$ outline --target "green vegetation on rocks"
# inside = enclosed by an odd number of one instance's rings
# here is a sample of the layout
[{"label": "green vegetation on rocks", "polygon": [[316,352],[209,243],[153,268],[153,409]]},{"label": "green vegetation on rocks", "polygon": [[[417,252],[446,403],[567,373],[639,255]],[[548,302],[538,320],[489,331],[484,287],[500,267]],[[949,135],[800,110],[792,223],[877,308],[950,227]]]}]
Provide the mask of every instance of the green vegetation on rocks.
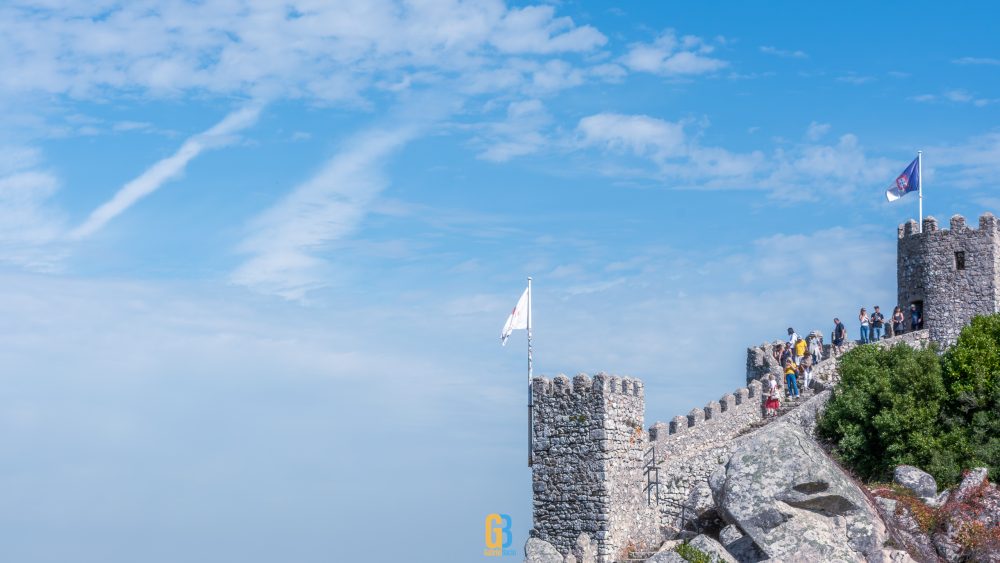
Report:
[{"label": "green vegetation on rocks", "polygon": [[897,464],[915,465],[930,473],[941,487],[957,484],[964,469],[986,465],[995,477],[1000,466],[1000,314],[974,318],[971,324],[963,329],[955,345],[939,356],[934,350],[915,350],[902,344],[885,350],[874,346],[860,346],[846,353],[840,360],[839,369],[841,379],[817,428],[819,435],[834,442],[836,455],[857,473],[868,480],[888,479]]}]

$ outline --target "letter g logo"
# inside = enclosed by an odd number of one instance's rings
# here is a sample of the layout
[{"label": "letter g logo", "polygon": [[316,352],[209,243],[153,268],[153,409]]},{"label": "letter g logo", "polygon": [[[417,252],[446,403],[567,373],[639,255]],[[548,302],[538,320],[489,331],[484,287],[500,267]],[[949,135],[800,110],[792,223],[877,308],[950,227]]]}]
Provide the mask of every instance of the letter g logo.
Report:
[{"label": "letter g logo", "polygon": [[485,520],[485,541],[487,548],[496,549],[506,548],[510,546],[512,542],[511,525],[511,519],[509,515],[493,513],[488,515]]}]

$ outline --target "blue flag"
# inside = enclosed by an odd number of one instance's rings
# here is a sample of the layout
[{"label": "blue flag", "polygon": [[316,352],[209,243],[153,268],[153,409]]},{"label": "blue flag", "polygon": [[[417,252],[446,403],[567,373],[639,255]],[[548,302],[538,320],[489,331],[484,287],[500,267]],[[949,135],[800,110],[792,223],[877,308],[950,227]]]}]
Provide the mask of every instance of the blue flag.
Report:
[{"label": "blue flag", "polygon": [[900,175],[896,178],[894,183],[886,192],[886,197],[889,202],[895,201],[908,193],[919,189],[921,181],[919,167],[919,157],[912,161]]}]

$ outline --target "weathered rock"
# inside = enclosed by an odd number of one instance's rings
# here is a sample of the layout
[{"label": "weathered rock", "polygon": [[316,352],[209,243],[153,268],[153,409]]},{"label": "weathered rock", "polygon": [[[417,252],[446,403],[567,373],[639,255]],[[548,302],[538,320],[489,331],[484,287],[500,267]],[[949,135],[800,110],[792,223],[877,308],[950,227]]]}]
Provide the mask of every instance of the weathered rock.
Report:
[{"label": "weathered rock", "polygon": [[936,482],[932,476],[916,467],[907,465],[900,465],[895,468],[893,481],[897,484],[912,492],[917,496],[923,498],[934,498],[937,494],[937,486]]},{"label": "weathered rock", "polygon": [[735,542],[744,537],[744,534],[735,525],[729,524],[720,530],[719,536],[720,542],[724,547]]},{"label": "weathered rock", "polygon": [[564,563],[564,558],[551,544],[537,538],[529,538],[525,545],[525,563]]},{"label": "weathered rock", "polygon": [[597,553],[596,545],[592,543],[590,536],[585,533],[581,533],[578,537],[572,549],[572,553],[579,563],[596,563]]},{"label": "weathered rock", "polygon": [[[874,489],[875,504],[885,523],[891,530],[891,535],[895,543],[913,553],[922,561],[937,561],[937,555],[935,548],[927,534],[922,530],[913,515],[903,502],[877,495],[885,489]],[[899,554],[889,554],[889,556],[899,558]],[[896,561],[891,558],[887,561]]]},{"label": "weathered rock", "polygon": [[567,554],[564,559],[562,563],[578,563],[576,557],[572,554]]},{"label": "weathered rock", "polygon": [[[883,549],[881,552],[881,558],[875,561],[878,563],[919,563],[911,557],[906,551],[893,549]],[[934,561],[934,559],[928,559],[925,561]]]},{"label": "weathered rock", "polygon": [[965,501],[972,491],[980,487],[986,479],[988,474],[988,469],[984,467],[970,470],[965,476],[954,492],[954,498],[960,501]]},{"label": "weathered rock", "polygon": [[[933,535],[933,543],[941,557],[948,561],[1000,562],[1000,547],[994,538],[1000,528],[1000,489],[986,481],[987,471],[984,467],[969,472],[958,486],[952,490],[948,503],[941,508],[944,513],[943,523],[940,530]],[[981,532],[968,535],[968,531],[977,529]]]},{"label": "weathered rock", "polygon": [[664,550],[666,551],[661,551],[648,558],[645,563],[687,563],[687,561],[676,552],[672,550]]},{"label": "weathered rock", "polygon": [[736,559],[717,541],[703,534],[695,537],[688,544],[710,555],[713,559],[713,563],[717,559],[726,563],[737,563]]},{"label": "weathered rock", "polygon": [[885,538],[885,529],[875,510],[858,488],[797,425],[780,422],[770,425],[741,439],[724,469],[713,474],[709,481],[719,512],[727,522],[738,526],[768,558],[781,560],[842,561],[861,561],[879,558]]}]

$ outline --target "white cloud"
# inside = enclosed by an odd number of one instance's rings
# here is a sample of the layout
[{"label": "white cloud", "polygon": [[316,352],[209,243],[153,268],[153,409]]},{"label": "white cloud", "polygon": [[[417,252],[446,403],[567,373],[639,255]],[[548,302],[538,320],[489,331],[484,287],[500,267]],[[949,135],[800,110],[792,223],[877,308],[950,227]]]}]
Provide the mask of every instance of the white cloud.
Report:
[{"label": "white cloud", "polygon": [[682,155],[686,152],[685,145],[686,141],[683,122],[670,122],[644,115],[629,115],[610,113],[603,113],[581,118],[576,129],[580,136],[580,143],[584,146],[599,146],[605,149],[616,152],[628,151],[639,156],[646,156],[659,160]]},{"label": "white cloud", "polygon": [[858,75],[854,73],[850,73],[845,75],[837,77],[836,80],[856,85],[860,85],[868,83],[876,80],[873,76]]},{"label": "white cloud", "polygon": [[556,18],[553,6],[529,6],[519,9],[513,9],[507,12],[497,26],[490,42],[503,52],[520,54],[524,53],[545,54],[565,52],[584,52],[602,46],[607,42],[607,38],[596,29],[588,25],[577,27],[569,17]]},{"label": "white cloud", "polygon": [[65,255],[65,250],[58,244],[64,228],[64,218],[52,207],[50,200],[60,185],[55,175],[41,167],[41,152],[34,148],[12,146],[0,147],[0,261],[37,271],[49,271],[57,269],[60,261]]},{"label": "white cloud", "polygon": [[978,107],[983,107],[998,101],[993,99],[983,98],[978,97],[964,89],[950,89],[942,92],[940,96],[931,94],[925,94],[909,97],[909,100],[922,103],[949,102],[960,104],[964,104],[968,103]]},{"label": "white cloud", "polygon": [[806,131],[806,138],[811,141],[816,141],[823,137],[831,128],[830,124],[824,124],[812,121]]},{"label": "white cloud", "polygon": [[763,53],[773,55],[784,58],[792,58],[803,59],[808,58],[808,55],[804,52],[800,50],[784,50],[771,46],[761,46],[759,50]]},{"label": "white cloud", "polygon": [[93,211],[84,223],[79,226],[70,234],[71,238],[81,239],[89,236],[102,228],[105,224],[140,200],[158,189],[166,182],[182,174],[189,162],[205,150],[229,145],[237,139],[234,134],[255,124],[261,110],[260,104],[251,104],[229,114],[213,127],[188,139],[173,155],[159,161],[124,186],[109,200]]},{"label": "white cloud", "polygon": [[331,244],[354,233],[366,215],[378,195],[388,183],[380,168],[386,158],[414,137],[417,127],[403,125],[388,129],[373,129],[350,139],[343,150],[324,164],[315,175],[293,189],[291,193],[252,222],[252,234],[240,245],[239,250],[251,256],[230,276],[233,282],[261,292],[279,295],[288,299],[303,300],[308,292],[329,285],[332,272],[327,262],[316,255],[330,248]]},{"label": "white cloud", "polygon": [[728,66],[728,62],[707,56],[715,49],[699,38],[692,36],[678,38],[673,30],[667,30],[651,43],[634,43],[630,45],[629,50],[621,59],[622,64],[634,71],[645,72],[667,76],[704,74],[716,71]]},{"label": "white cloud", "polygon": [[505,121],[484,126],[484,143],[490,145],[478,154],[478,158],[494,162],[505,162],[512,158],[537,152],[546,146],[550,141],[542,132],[553,120],[540,100],[532,99],[510,103],[508,107]]},{"label": "white cloud", "polygon": [[471,75],[498,67],[498,55],[542,55],[591,52],[605,44],[608,39],[591,25],[577,26],[569,17],[556,17],[554,7],[542,5],[508,9],[502,0],[398,2],[394,0],[300,2],[295,9],[268,1],[192,3],[188,2],[105,4],[81,4],[67,0],[9,2],[0,7],[0,63],[6,71],[0,76],[0,91],[11,93],[46,92],[84,98],[104,96],[107,91],[130,92],[140,90],[155,96],[172,96],[185,91],[261,98],[306,97],[363,105],[363,92],[373,88],[409,88],[408,75],[428,80]]},{"label": "white cloud", "polygon": [[961,65],[977,65],[1000,66],[1000,59],[993,58],[971,57],[961,57],[963,58],[956,59],[951,62]]}]

